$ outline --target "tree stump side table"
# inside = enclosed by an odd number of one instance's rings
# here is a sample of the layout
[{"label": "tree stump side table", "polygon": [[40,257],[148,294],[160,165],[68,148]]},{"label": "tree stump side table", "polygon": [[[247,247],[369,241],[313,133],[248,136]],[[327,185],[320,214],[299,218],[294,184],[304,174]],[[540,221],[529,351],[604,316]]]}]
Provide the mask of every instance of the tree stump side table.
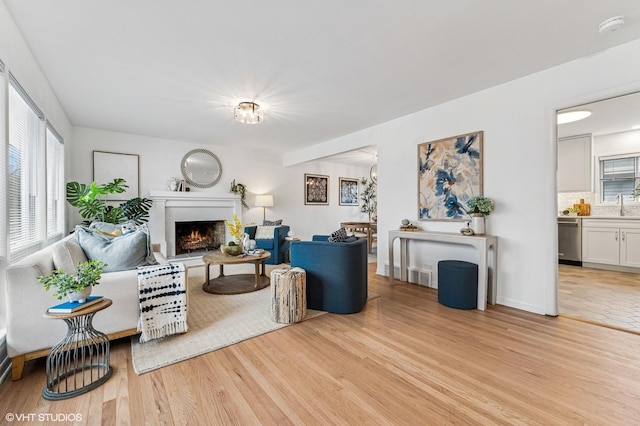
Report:
[{"label": "tree stump side table", "polygon": [[44,317],[54,319],[63,319],[67,324],[68,328],[67,335],[57,344],[51,348],[46,361],[46,386],[42,394],[43,398],[50,400],[60,400],[74,397],[87,392],[103,384],[113,373],[110,363],[110,343],[108,338],[105,334],[94,329],[92,323],[93,316],[99,311],[108,307],[112,304],[111,299],[105,298],[99,302],[72,313],[64,314],[44,313]]},{"label": "tree stump side table", "polygon": [[301,268],[296,267],[284,269],[276,269],[271,272],[272,319],[276,323],[290,324],[302,321],[306,315],[307,308],[306,293],[306,271]]}]

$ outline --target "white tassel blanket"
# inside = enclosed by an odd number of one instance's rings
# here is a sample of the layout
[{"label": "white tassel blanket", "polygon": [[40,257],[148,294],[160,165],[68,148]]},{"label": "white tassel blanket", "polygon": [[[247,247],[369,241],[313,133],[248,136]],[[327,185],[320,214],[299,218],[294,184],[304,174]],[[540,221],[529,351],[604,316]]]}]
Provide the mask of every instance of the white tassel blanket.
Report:
[{"label": "white tassel blanket", "polygon": [[184,264],[179,263],[171,264],[172,263],[138,268],[138,281],[140,313],[137,330],[141,332],[140,341],[142,343],[174,334],[188,332],[187,317],[187,274]]}]

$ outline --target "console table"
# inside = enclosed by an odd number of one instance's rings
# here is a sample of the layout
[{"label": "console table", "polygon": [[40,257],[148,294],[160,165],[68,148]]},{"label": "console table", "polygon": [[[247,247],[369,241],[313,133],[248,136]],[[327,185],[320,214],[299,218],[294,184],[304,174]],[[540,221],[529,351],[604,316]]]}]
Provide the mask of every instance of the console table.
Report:
[{"label": "console table", "polygon": [[[400,238],[400,281],[408,281],[407,259],[409,254],[408,245],[408,240],[416,240],[443,243],[469,245],[475,248],[479,253],[478,276],[478,294],[477,309],[486,310],[487,295],[490,303],[495,305],[497,289],[497,251],[498,241],[496,236],[482,235],[466,236],[461,234],[440,232],[418,231],[412,232],[396,230],[390,230],[389,235],[389,277],[390,285],[394,285],[394,242],[395,238]],[[489,276],[491,277],[490,292],[489,288]]]}]

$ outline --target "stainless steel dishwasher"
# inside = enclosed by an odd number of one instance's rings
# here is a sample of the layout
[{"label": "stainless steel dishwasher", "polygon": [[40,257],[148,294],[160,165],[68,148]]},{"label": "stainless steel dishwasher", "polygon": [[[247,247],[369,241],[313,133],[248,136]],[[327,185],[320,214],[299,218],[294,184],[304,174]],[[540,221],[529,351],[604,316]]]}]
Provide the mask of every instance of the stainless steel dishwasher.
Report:
[{"label": "stainless steel dishwasher", "polygon": [[582,266],[582,241],[581,218],[573,217],[568,218],[558,218],[558,253],[559,263],[580,266]]}]

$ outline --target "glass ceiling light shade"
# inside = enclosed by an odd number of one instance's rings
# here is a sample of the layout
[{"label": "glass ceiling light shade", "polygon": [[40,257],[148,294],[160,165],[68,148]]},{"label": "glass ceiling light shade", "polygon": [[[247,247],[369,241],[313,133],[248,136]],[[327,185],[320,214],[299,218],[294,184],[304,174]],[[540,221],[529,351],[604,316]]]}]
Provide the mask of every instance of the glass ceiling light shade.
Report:
[{"label": "glass ceiling light shade", "polygon": [[586,118],[591,115],[591,111],[585,110],[575,110],[577,111],[561,112],[557,114],[557,124],[564,124],[573,122],[581,120]]},{"label": "glass ceiling light shade", "polygon": [[240,122],[248,124],[255,124],[259,123],[263,121],[263,113],[262,109],[259,105],[254,102],[241,102],[234,109],[234,119]]}]

